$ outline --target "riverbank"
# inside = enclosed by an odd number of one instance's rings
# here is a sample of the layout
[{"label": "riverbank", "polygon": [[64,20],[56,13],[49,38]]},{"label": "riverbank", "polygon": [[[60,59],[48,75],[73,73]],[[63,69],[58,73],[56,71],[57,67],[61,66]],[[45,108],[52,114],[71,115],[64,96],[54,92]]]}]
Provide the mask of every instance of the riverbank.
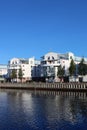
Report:
[{"label": "riverbank", "polygon": [[80,91],[84,92],[82,91],[87,91],[87,83],[39,83],[33,82],[35,83],[25,83],[27,84],[21,83],[0,83],[0,89],[20,89],[24,90],[22,89],[35,90],[43,90],[58,91],[77,91],[82,92]]}]

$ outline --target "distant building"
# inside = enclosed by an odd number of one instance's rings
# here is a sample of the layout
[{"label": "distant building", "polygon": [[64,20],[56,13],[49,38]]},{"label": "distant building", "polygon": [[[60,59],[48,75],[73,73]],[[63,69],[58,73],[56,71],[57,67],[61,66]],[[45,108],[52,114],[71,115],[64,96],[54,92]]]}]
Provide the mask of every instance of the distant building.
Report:
[{"label": "distant building", "polygon": [[1,64],[0,67],[0,82],[4,82],[6,80],[7,76],[7,65],[5,65]]}]

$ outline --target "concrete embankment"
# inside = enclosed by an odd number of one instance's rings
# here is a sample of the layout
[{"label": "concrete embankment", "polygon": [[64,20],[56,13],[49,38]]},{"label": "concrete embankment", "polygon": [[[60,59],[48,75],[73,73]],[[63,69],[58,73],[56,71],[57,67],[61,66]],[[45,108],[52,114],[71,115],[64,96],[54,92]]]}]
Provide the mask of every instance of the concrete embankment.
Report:
[{"label": "concrete embankment", "polygon": [[82,92],[80,91],[84,92],[82,91],[87,91],[87,83],[28,83],[24,84],[23,82],[23,84],[17,83],[0,83],[0,88],[3,89],[21,89],[36,90],[43,90],[58,91],[79,91]]}]

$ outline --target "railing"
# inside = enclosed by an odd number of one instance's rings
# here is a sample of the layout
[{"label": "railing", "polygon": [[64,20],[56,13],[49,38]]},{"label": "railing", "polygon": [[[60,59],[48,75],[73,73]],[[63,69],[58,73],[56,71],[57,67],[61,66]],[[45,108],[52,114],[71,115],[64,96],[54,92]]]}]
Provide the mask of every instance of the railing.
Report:
[{"label": "railing", "polygon": [[3,88],[8,89],[6,88],[13,89],[25,89],[40,90],[55,90],[70,91],[77,91],[75,90],[81,91],[85,91],[83,90],[87,91],[87,83],[39,83],[33,82],[35,83],[0,83],[0,88]]}]

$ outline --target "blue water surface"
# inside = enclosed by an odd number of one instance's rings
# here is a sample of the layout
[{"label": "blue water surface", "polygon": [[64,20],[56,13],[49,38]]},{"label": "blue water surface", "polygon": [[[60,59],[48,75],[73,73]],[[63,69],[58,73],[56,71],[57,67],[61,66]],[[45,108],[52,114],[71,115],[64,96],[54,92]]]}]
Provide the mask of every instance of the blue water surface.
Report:
[{"label": "blue water surface", "polygon": [[0,130],[87,130],[87,94],[85,93],[80,93],[62,92],[34,91],[14,90],[0,90]]}]

